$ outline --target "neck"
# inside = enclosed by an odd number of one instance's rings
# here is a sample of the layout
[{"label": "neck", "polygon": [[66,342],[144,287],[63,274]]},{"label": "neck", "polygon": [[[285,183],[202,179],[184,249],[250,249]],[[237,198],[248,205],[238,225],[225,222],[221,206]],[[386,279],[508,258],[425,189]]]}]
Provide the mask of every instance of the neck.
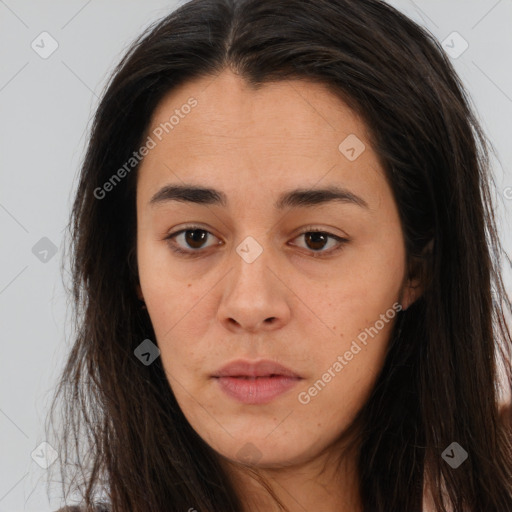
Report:
[{"label": "neck", "polygon": [[[229,461],[223,463],[244,505],[244,512],[301,512],[318,509],[320,504],[322,512],[362,512],[356,466],[356,450],[347,451],[341,456],[334,457],[333,453],[340,453],[331,445],[312,460],[284,467],[242,467]],[[285,508],[281,508],[271,493],[275,495]]]}]

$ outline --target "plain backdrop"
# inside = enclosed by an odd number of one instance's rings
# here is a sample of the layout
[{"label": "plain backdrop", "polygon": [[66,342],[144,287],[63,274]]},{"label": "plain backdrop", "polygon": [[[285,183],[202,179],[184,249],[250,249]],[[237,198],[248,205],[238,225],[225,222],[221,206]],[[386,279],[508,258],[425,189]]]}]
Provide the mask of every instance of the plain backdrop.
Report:
[{"label": "plain backdrop", "polygon": [[[46,470],[36,463],[38,451],[45,440],[43,423],[49,402],[70,345],[69,302],[62,284],[61,269],[63,237],[92,115],[108,76],[128,45],[144,28],[176,7],[179,3],[160,0],[59,0],[0,0],[0,217],[1,235],[0,268],[1,376],[0,417],[1,460],[0,465],[0,512],[55,511],[61,503],[56,495],[50,503],[46,491]],[[500,210],[500,229],[505,249],[511,254],[512,239],[511,234],[512,186],[512,69],[509,61],[512,50],[512,0],[401,0],[389,2],[432,32],[439,41],[448,41],[451,58],[471,97],[477,114],[497,153],[494,165]],[[510,268],[504,268],[507,287],[510,291]],[[45,56],[56,44],[57,48],[50,56]]]}]

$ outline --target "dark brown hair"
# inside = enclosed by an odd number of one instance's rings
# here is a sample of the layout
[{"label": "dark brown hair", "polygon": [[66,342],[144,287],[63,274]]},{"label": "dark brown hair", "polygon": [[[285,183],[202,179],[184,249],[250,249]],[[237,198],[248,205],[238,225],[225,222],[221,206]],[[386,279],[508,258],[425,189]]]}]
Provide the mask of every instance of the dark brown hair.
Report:
[{"label": "dark brown hair", "polygon": [[[193,508],[199,512],[242,512],[242,500],[219,464],[219,455],[192,429],[177,404],[159,358],[149,366],[142,365],[133,351],[145,338],[156,340],[149,317],[137,299],[136,224],[136,167],[101,200],[95,193],[139,149],[154,109],[167,92],[195,77],[214,76],[229,67],[255,88],[272,81],[308,79],[325,84],[364,119],[394,195],[402,223],[410,272],[422,272],[425,293],[406,311],[400,311],[383,368],[372,394],[353,422],[361,427],[358,463],[364,512],[420,512],[424,481],[428,481],[434,495],[437,511],[512,512],[512,451],[510,426],[500,421],[497,363],[505,362],[505,392],[512,386],[510,359],[512,340],[503,311],[512,312],[500,272],[503,251],[496,230],[488,143],[479,126],[463,86],[439,43],[429,32],[380,0],[191,0],[152,26],[132,45],[115,70],[95,114],[70,220],[72,293],[76,334],[50,411],[62,397],[62,428],[55,442],[62,446],[60,466],[64,492],[79,491],[89,509],[104,487],[111,512],[184,511]],[[468,459],[455,470],[440,455],[454,441],[468,451]]]}]

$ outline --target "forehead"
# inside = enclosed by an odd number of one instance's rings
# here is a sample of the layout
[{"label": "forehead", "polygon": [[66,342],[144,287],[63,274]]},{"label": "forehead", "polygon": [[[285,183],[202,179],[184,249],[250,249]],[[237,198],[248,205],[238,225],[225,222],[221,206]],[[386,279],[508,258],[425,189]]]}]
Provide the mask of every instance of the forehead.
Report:
[{"label": "forehead", "polygon": [[153,113],[151,126],[156,127],[169,121],[171,115],[184,106],[192,97],[197,101],[197,105],[189,113],[180,115],[179,122],[172,129],[171,133],[177,138],[195,136],[198,142],[207,142],[206,138],[213,137],[219,140],[228,135],[235,141],[251,135],[267,138],[278,136],[282,142],[288,137],[302,138],[305,144],[312,143],[327,132],[335,132],[338,138],[349,129],[363,138],[367,137],[367,128],[362,120],[336,95],[324,84],[302,79],[280,81],[261,84],[256,88],[247,83],[244,79],[226,70],[218,75],[198,78],[183,84],[166,94]]},{"label": "forehead", "polygon": [[256,187],[290,189],[293,185],[312,186],[325,178],[331,184],[359,188],[365,183],[383,180],[378,159],[370,144],[368,130],[362,119],[323,84],[301,80],[290,80],[267,83],[256,89],[228,70],[216,76],[202,77],[183,84],[166,94],[154,111],[147,135],[154,140],[155,146],[145,157],[139,169],[138,177],[141,193],[149,194],[167,181],[197,180],[197,184],[214,186],[225,190],[234,189],[239,190],[249,183]]}]

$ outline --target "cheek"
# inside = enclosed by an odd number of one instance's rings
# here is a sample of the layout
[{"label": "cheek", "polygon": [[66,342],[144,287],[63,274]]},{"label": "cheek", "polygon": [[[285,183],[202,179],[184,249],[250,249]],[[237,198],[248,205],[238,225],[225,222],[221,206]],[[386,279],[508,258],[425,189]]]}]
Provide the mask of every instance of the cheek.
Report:
[{"label": "cheek", "polygon": [[324,334],[309,344],[310,355],[314,371],[312,377],[301,389],[299,400],[313,415],[330,410],[340,424],[349,421],[366,401],[383,366],[392,330],[401,307],[398,302],[403,272],[402,255],[389,251],[386,258],[381,252],[368,251],[354,258],[349,270],[343,270],[328,284],[323,285],[323,294],[319,294],[315,309],[331,332],[323,329]]},{"label": "cheek", "polygon": [[339,434],[346,429],[369,398],[383,365],[394,320],[393,318],[380,330],[361,331],[366,337],[344,337],[334,345],[325,348],[322,352],[321,361],[315,361],[315,375],[299,389],[293,414],[295,427],[290,429],[291,436],[299,443],[314,440],[316,446],[320,444],[327,446],[338,438]]},{"label": "cheek", "polygon": [[186,316],[200,300],[200,294],[196,286],[192,286],[192,282],[183,264],[174,264],[169,249],[163,241],[156,242],[144,239],[144,233],[139,240],[137,260],[138,260],[140,285],[149,314],[156,333],[164,334],[168,332]]},{"label": "cheek", "polygon": [[201,367],[199,363],[208,347],[201,346],[205,331],[211,322],[203,308],[207,301],[198,293],[192,292],[188,285],[180,286],[175,282],[160,279],[154,283],[154,287],[148,287],[147,309],[153,326],[164,365],[174,373],[195,372]]},{"label": "cheek", "polygon": [[211,359],[225,358],[225,355],[216,355],[220,348],[215,343],[219,336],[207,336],[212,327],[212,322],[215,313],[213,301],[215,284],[219,278],[192,279],[189,273],[183,271],[183,266],[171,268],[169,264],[171,260],[169,256],[159,259],[154,251],[141,259],[140,281],[147,309],[156,337],[154,341],[159,347],[162,364],[176,397],[186,401],[187,396],[181,397],[183,388],[194,394],[198,394],[204,382],[203,378],[207,369],[211,368]]},{"label": "cheek", "polygon": [[[377,246],[364,251],[355,251],[344,260],[338,271],[333,271],[331,279],[313,294],[309,295],[312,306],[319,314],[320,318],[325,319],[325,323],[338,338],[338,343],[350,345],[350,340],[355,338],[362,330],[371,326],[389,311],[389,316],[392,320],[396,315],[393,305],[400,297],[404,272],[403,254],[399,251],[379,251]],[[380,324],[380,330],[387,330]]]}]

